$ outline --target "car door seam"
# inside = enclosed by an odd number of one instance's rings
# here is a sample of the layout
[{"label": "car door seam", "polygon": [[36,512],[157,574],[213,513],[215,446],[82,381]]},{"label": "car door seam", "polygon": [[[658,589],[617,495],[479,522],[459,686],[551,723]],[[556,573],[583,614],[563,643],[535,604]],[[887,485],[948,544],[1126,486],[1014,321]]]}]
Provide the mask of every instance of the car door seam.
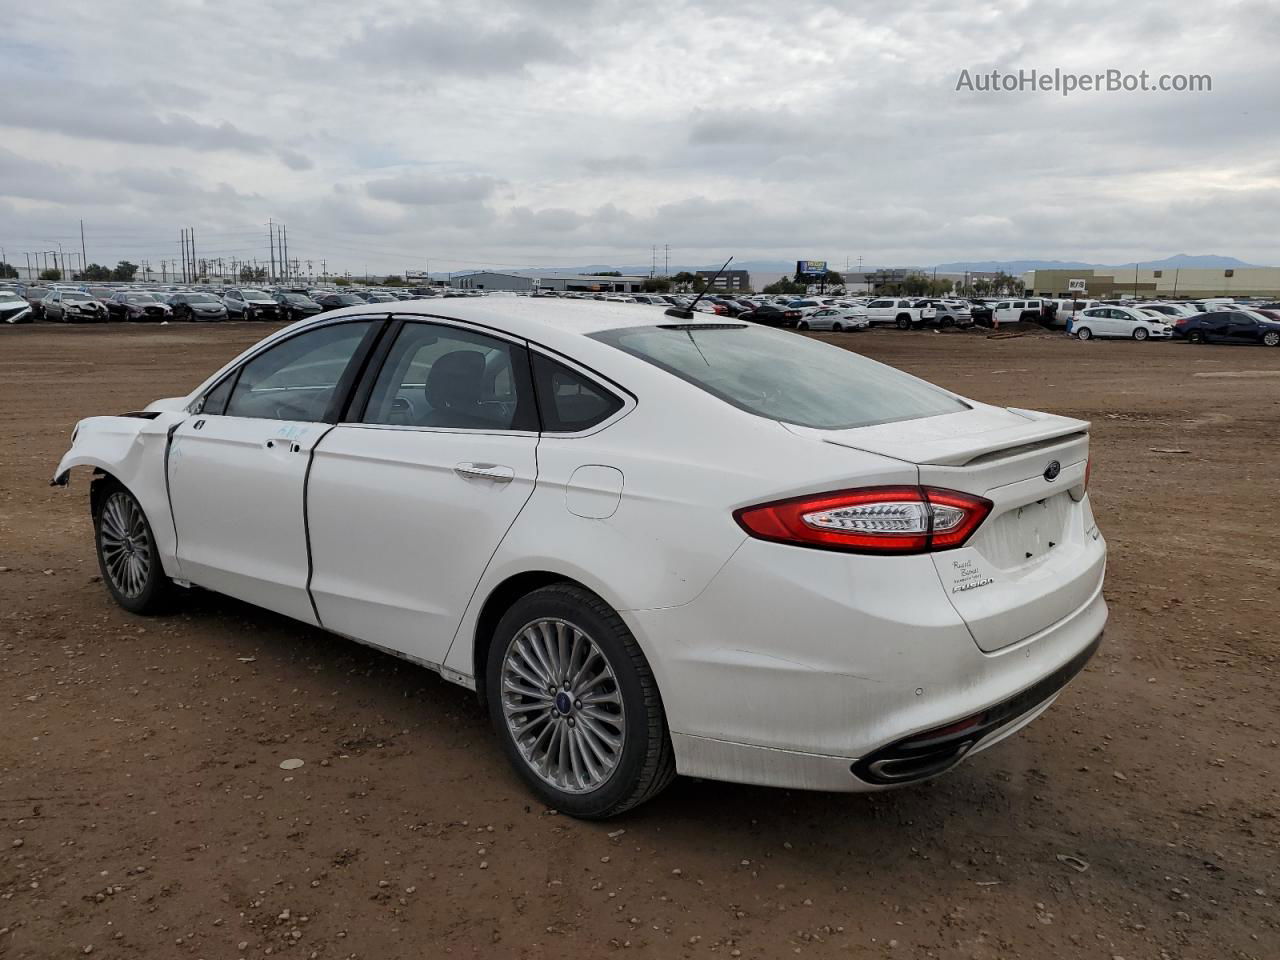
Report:
[{"label": "car door seam", "polygon": [[328,434],[336,428],[337,424],[328,424],[324,431],[312,445],[308,455],[308,461],[304,476],[302,495],[302,504],[304,535],[307,559],[307,576],[305,588],[317,625],[324,629],[312,588],[315,566],[313,557],[309,516],[309,483],[318,448]]},{"label": "car door seam", "polygon": [[171,454],[174,436],[179,427],[186,422],[186,417],[171,425],[167,432],[164,459],[164,468],[166,495],[169,508],[169,517],[174,536],[174,563],[179,572],[183,572],[179,554],[179,537],[174,506],[172,498],[172,489],[170,472]]}]

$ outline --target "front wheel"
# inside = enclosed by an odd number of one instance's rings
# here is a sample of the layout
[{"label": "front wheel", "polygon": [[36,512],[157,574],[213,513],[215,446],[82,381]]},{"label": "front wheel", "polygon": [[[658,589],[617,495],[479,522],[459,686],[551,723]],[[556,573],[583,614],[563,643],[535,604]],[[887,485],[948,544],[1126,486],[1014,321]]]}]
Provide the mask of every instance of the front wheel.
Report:
[{"label": "front wheel", "polygon": [[1145,341],[1149,336],[1149,331],[1144,328],[1136,328],[1133,334],[1133,338],[1138,341]]},{"label": "front wheel", "polygon": [[1080,327],[1075,331],[1077,338],[1083,341],[1087,341],[1091,339],[1092,333],[1088,327]]},{"label": "front wheel", "polygon": [[1265,346],[1272,347],[1280,346],[1280,332],[1274,331],[1265,332],[1262,338],[1262,342]]},{"label": "front wheel", "polygon": [[834,332],[843,332],[843,327],[841,323],[837,321],[838,322],[833,322],[831,330]]},{"label": "front wheel", "polygon": [[99,480],[105,485],[100,497],[95,497],[93,515],[97,552],[102,578],[113,598],[121,607],[135,614],[152,614],[162,610],[171,588],[171,582],[164,573],[152,531],[141,506],[133,494],[122,485],[112,480]]},{"label": "front wheel", "polygon": [[486,690],[490,716],[509,760],[530,789],[547,805],[573,816],[589,819],[609,818],[651,798],[667,786],[675,775],[674,758],[661,699],[647,660],[619,615],[594,594],[572,584],[558,584],[538,589],[518,600],[497,624],[486,667]]}]

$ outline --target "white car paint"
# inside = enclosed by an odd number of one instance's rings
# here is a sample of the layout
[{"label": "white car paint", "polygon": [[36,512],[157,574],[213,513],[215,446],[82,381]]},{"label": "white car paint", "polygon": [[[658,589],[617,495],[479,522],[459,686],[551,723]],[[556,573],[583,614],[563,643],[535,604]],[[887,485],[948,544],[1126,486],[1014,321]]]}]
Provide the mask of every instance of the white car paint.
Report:
[{"label": "white car paint", "polygon": [[1084,309],[1073,318],[1070,333],[1080,339],[1089,339],[1093,337],[1139,339],[1168,339],[1172,337],[1172,326],[1134,307],[1101,305]]},{"label": "white car paint", "polygon": [[936,315],[936,309],[931,306],[915,306],[917,301],[910,298],[894,297],[872,299],[865,307],[866,315],[871,324],[889,324],[904,328],[915,326],[933,319]]},{"label": "white car paint", "polygon": [[815,330],[861,330],[871,326],[865,311],[862,307],[839,307],[829,306],[812,312],[800,321],[804,328]]},{"label": "white car paint", "polygon": [[[287,326],[236,358],[186,396],[157,401],[143,414],[81,420],[54,476],[62,484],[73,467],[90,467],[116,478],[138,497],[153,529],[165,573],[181,582],[208,587],[405,656],[467,686],[482,684],[485,605],[530,574],[572,580],[615,609],[640,645],[661,694],[678,771],[689,775],[789,787],[853,791],[885,788],[852,768],[908,737],[1010,705],[957,756],[987,748],[1040,714],[1056,696],[1060,683],[1025,701],[1018,694],[1084,664],[1103,630],[1105,548],[1086,495],[1087,422],[968,401],[849,354],[802,354],[820,364],[858,365],[850,393],[869,375],[949,412],[853,427],[798,425],[738,407],[604,340],[649,330],[664,344],[694,340],[696,330],[661,332],[671,318],[622,305],[584,304],[572,311],[528,297],[397,305],[395,314],[454,328],[528,345],[618,398],[610,416],[578,432],[441,428],[263,419],[201,412],[225,377],[287,339],[355,318],[385,317],[370,306],[349,308]],[[736,510],[793,497],[881,485],[946,488],[991,501],[990,512],[962,547],[896,556],[841,552],[761,539],[734,520]],[[710,351],[717,336],[741,337],[769,371],[790,370],[798,387],[803,372],[787,365],[795,350],[839,350],[810,339],[708,316],[697,335]]]}]

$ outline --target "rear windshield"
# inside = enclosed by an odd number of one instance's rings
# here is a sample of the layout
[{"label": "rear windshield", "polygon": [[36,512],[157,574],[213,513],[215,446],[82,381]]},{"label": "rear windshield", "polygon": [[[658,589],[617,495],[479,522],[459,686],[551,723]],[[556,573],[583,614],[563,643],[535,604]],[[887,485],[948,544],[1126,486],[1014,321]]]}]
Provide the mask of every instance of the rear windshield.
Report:
[{"label": "rear windshield", "polygon": [[968,409],[966,404],[926,382],[838,347],[793,334],[753,327],[718,325],[701,329],[651,326],[608,330],[592,334],[593,338],[648,362],[751,414],[787,423],[821,429],[845,429],[946,414]]}]

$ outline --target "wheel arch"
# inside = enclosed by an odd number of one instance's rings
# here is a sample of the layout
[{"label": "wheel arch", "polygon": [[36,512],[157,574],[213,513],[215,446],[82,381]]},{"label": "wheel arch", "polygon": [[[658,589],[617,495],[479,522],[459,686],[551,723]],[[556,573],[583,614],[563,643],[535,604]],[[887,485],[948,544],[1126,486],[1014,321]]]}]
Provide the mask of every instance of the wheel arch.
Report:
[{"label": "wheel arch", "polygon": [[496,584],[481,603],[475,618],[475,626],[470,632],[471,640],[470,663],[477,696],[482,707],[487,705],[485,682],[487,663],[497,625],[508,610],[521,598],[541,588],[554,584],[563,584],[575,587],[592,594],[617,612],[617,604],[589,585],[570,575],[545,569],[537,569],[515,573]]}]

